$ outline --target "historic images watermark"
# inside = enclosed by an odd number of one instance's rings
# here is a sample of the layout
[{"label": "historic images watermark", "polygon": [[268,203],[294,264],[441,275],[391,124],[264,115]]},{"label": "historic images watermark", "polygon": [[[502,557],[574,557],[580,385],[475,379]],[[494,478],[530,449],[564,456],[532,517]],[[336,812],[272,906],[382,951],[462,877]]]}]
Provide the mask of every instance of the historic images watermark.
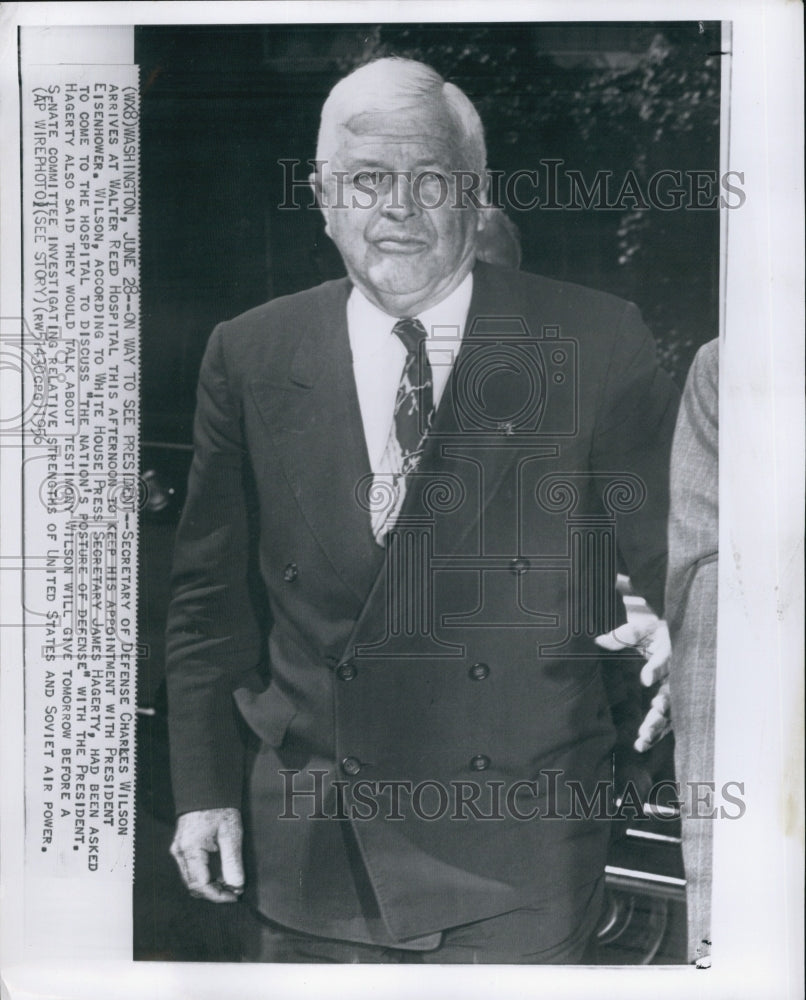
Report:
[{"label": "historic images watermark", "polygon": [[416,173],[367,166],[351,170],[333,169],[327,160],[278,159],[282,173],[284,197],[277,207],[282,210],[318,207],[312,179],[325,180],[330,209],[373,209],[382,196],[394,208],[400,207],[402,197],[409,197],[419,209],[490,207],[519,212],[541,210],[665,211],[701,211],[740,208],[746,200],[744,171],[729,170],[721,174],[712,169],[661,169],[644,178],[631,168],[620,175],[606,168],[587,172],[567,165],[563,159],[549,158],[539,160],[538,167],[523,168],[509,173],[494,169],[484,171],[428,168]]},{"label": "historic images watermark", "polygon": [[[536,778],[515,780],[431,779],[331,779],[327,770],[280,769],[284,785],[284,806],[280,820],[358,820],[480,821],[639,820],[648,810],[661,819],[678,820],[677,808],[690,819],[741,819],[746,810],[744,782],[726,780],[717,791],[715,782],[662,780],[655,783],[646,794],[630,778],[620,786],[612,781],[584,781],[564,775],[562,770],[542,769]],[[659,802],[672,809],[655,809]]]}]

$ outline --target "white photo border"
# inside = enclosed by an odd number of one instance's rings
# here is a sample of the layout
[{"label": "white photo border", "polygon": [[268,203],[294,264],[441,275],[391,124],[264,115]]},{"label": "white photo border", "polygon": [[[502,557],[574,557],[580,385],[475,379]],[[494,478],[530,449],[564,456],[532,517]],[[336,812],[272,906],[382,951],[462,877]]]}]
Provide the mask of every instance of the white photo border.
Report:
[{"label": "white photo border", "polygon": [[[803,527],[803,33],[800,5],[780,0],[678,0],[672,20],[719,20],[730,24],[731,54],[726,58],[729,118],[725,169],[744,171],[747,199],[741,210],[724,214],[722,256],[725,297],[721,315],[719,658],[717,676],[716,781],[744,780],[747,811],[740,822],[718,824],[715,831],[713,968],[699,971],[689,967],[641,969],[517,967],[431,968],[425,981],[420,967],[397,967],[393,980],[381,968],[213,965],[131,962],[131,893],[111,901],[107,891],[53,884],[34,886],[26,875],[23,852],[23,746],[22,630],[0,629],[2,732],[2,937],[0,955],[3,997],[43,995],[80,1000],[151,996],[196,998],[332,995],[354,997],[464,994],[465,998],[542,991],[555,998],[601,995],[673,997],[694,988],[699,996],[731,998],[802,995],[803,915]],[[0,316],[19,316],[21,283],[17,26],[333,22],[543,20],[603,20],[603,8],[593,0],[539,4],[462,2],[351,2],[253,3],[9,3],[0,11],[2,83],[2,232],[0,236]],[[21,606],[18,526],[21,519],[19,476],[10,449],[0,449],[2,622],[13,621]],[[654,2],[614,2],[606,7],[607,20],[658,20],[669,10]],[[78,957],[61,953],[59,929],[79,921],[92,947]],[[25,919],[44,921],[50,946],[31,948]],[[27,899],[42,892],[52,900],[48,911],[27,913]],[[19,392],[19,384],[3,370],[3,395]]]}]

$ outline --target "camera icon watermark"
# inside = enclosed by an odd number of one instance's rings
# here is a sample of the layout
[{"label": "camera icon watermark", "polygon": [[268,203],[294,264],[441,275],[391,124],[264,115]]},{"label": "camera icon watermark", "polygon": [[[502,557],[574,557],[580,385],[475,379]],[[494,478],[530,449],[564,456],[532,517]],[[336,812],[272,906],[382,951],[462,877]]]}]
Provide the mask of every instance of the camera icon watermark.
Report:
[{"label": "camera icon watermark", "polygon": [[436,439],[457,432],[465,439],[514,438],[513,444],[522,444],[525,437],[573,436],[579,429],[578,400],[578,345],[574,339],[563,337],[558,326],[548,325],[533,333],[521,316],[484,316],[475,318],[465,333],[460,349],[455,330],[434,330],[429,345],[430,364],[435,369],[444,364],[453,368],[451,391],[444,400],[450,411],[449,430],[443,417],[430,431]]}]

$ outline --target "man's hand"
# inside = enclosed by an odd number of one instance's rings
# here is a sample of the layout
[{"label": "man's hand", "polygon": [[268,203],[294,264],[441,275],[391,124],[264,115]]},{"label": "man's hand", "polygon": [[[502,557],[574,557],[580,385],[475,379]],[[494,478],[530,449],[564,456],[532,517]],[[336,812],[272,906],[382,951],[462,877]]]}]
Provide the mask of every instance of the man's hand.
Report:
[{"label": "man's hand", "polygon": [[640,752],[646,751],[671,731],[669,683],[664,680],[653,699],[648,712],[640,726],[634,748]]},{"label": "man's hand", "polygon": [[648,687],[662,682],[640,727],[634,746],[639,752],[644,752],[671,730],[669,685],[666,680],[668,676],[671,645],[667,624],[653,615],[642,615],[638,620],[630,621],[616,629],[595,639],[596,643],[604,649],[615,652],[627,649],[635,649],[645,657],[646,661],[641,671],[641,683]]},{"label": "man's hand", "polygon": [[[216,903],[236,902],[243,891],[244,878],[242,860],[242,844],[243,830],[240,812],[232,807],[188,812],[179,817],[170,852],[176,861],[183,881],[192,896]],[[211,878],[209,854],[220,853],[221,877],[214,882]]]}]

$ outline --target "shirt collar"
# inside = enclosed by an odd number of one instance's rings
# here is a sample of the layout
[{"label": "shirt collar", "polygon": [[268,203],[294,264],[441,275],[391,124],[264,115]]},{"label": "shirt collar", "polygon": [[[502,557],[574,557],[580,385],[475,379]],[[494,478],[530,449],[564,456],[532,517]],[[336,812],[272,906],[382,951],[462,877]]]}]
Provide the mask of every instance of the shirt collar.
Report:
[{"label": "shirt collar", "polygon": [[[365,356],[380,350],[386,338],[391,335],[397,319],[384,312],[367,299],[357,286],[353,286],[347,305],[347,320],[353,354]],[[444,299],[416,316],[424,325],[429,338],[437,337],[462,338],[473,291],[473,275],[471,271],[455,289]]]}]

